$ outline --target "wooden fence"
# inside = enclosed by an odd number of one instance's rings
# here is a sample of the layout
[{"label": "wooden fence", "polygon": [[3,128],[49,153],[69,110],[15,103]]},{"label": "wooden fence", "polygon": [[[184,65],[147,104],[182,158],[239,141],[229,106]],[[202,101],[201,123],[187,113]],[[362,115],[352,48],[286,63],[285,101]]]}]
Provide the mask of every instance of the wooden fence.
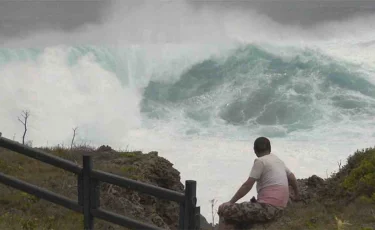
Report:
[{"label": "wooden fence", "polygon": [[2,137],[0,132],[0,147],[2,147],[35,159],[73,173],[77,174],[78,202],[76,201],[28,183],[0,172],[0,182],[6,185],[51,202],[80,213],[84,214],[84,230],[90,230],[94,229],[94,217],[129,228],[140,229],[160,230],[161,228],[132,219],[100,208],[100,182],[104,182],[145,193],[160,198],[172,201],[178,202],[180,207],[179,220],[179,229],[200,229],[200,207],[196,207],[196,181],[188,180],[185,183],[185,193],[181,193],[171,190],[136,181],[113,174],[93,169],[92,157],[88,155],[83,155],[83,165],[82,167],[72,162],[41,151]]}]

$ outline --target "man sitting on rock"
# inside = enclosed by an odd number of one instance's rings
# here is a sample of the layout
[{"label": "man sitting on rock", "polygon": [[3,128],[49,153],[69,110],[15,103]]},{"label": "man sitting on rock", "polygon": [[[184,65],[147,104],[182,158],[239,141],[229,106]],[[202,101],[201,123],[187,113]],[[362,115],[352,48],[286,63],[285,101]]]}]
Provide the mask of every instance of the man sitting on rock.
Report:
[{"label": "man sitting on rock", "polygon": [[[219,208],[218,213],[220,218],[219,223],[219,230],[228,229],[238,229],[245,225],[262,222],[267,222],[276,219],[281,216],[283,210],[287,205],[289,198],[289,184],[291,185],[294,191],[294,195],[293,199],[298,200],[299,198],[299,193],[295,176],[277,156],[271,153],[271,145],[269,140],[264,137],[258,137],[254,143],[254,151],[257,157],[254,162],[252,169],[248,178],[239,189],[230,201],[221,205]],[[255,182],[257,182],[257,201],[254,197],[250,202],[235,203],[240,199],[246,195],[252,188]]]}]

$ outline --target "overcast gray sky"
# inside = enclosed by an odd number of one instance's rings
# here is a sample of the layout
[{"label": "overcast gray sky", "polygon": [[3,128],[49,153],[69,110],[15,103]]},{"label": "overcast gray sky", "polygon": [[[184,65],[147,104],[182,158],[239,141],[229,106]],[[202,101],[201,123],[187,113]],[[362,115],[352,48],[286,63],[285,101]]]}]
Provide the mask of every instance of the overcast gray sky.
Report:
[{"label": "overcast gray sky", "polygon": [[[91,24],[98,25],[105,23],[105,19],[111,16],[112,8],[114,1],[108,1],[48,0],[30,0],[26,1],[16,0],[0,0],[0,37],[11,39],[15,37],[24,37],[30,34],[35,34],[42,30],[53,30],[69,32],[78,29],[82,26]],[[260,0],[256,1],[232,0],[223,1],[219,0],[170,0],[168,2],[179,1],[185,1],[189,7],[197,11],[203,8],[217,11],[234,10],[239,9],[243,12],[254,10],[261,14],[266,15],[273,20],[286,25],[298,25],[307,28],[329,21],[338,21],[347,19],[353,16],[375,14],[375,1],[354,0],[350,1],[346,0],[333,0],[329,1],[325,0]],[[133,9],[131,6],[145,4],[150,1],[154,4],[158,0],[139,0],[135,2],[128,0],[124,0],[121,4],[126,6],[122,8],[124,16]],[[159,3],[167,5],[168,1],[164,0]]]},{"label": "overcast gray sky", "polygon": [[236,8],[244,10],[248,9],[249,10],[254,9],[258,12],[266,15],[276,21],[285,24],[308,26],[312,26],[326,21],[341,20],[360,15],[375,14],[375,0],[246,0],[229,0],[225,1],[217,0],[203,0],[199,1],[195,0],[189,0],[190,4],[197,7],[208,6],[227,9]]},{"label": "overcast gray sky", "polygon": [[87,23],[92,23],[94,24],[101,23],[102,13],[108,5],[108,2],[90,1],[41,1],[33,0],[29,1],[11,0],[0,0],[0,35],[8,37],[19,36],[23,36],[31,32],[35,32],[42,29],[69,30],[75,29]]}]

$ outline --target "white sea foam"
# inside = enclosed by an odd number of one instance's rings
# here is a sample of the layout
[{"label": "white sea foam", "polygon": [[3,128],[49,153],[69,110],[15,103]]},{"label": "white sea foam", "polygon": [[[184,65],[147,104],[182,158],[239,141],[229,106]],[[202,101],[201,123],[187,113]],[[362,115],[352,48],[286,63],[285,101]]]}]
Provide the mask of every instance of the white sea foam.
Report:
[{"label": "white sea foam", "polygon": [[[273,149],[300,178],[316,174],[323,177],[337,169],[337,161],[344,160],[357,149],[373,146],[375,135],[372,128],[375,121],[370,115],[363,113],[352,115],[338,111],[327,101],[313,101],[325,113],[322,120],[315,121],[312,127],[291,132],[283,125],[255,126],[246,125],[238,126],[231,125],[219,118],[219,106],[233,97],[240,97],[244,91],[234,91],[230,82],[223,84],[221,88],[201,97],[193,97],[176,106],[161,105],[169,117],[162,119],[153,119],[141,112],[142,94],[150,80],[167,83],[176,82],[193,64],[219,56],[223,63],[230,55],[230,49],[239,45],[253,43],[262,44],[263,49],[280,57],[284,60],[290,60],[304,50],[315,50],[319,55],[323,53],[349,63],[348,69],[356,67],[370,83],[374,83],[375,63],[372,26],[373,16],[359,17],[341,22],[334,22],[308,29],[295,26],[284,26],[256,12],[230,11],[217,11],[207,8],[195,11],[182,1],[160,6],[148,0],[149,4],[136,4],[134,11],[124,15],[123,3],[114,7],[114,12],[103,25],[95,26],[91,25],[70,33],[63,33],[55,31],[45,31],[23,38],[16,38],[3,43],[11,49],[0,49],[0,123],[3,136],[19,140],[23,129],[17,119],[23,109],[30,109],[31,115],[27,139],[38,145],[68,144],[74,127],[78,126],[78,142],[88,142],[94,145],[107,144],[120,148],[140,149],[146,151],[155,150],[171,161],[181,173],[182,180],[193,179],[198,181],[198,199],[202,209],[202,214],[209,218],[211,212],[209,200],[215,198],[222,202],[229,200],[249,173],[254,157],[251,144],[260,132],[271,137]],[[210,108],[214,118],[205,124],[186,118],[184,106],[192,106],[196,108]],[[329,93],[340,95],[352,95],[369,104],[368,109],[372,112],[373,97],[348,90]],[[294,97],[297,93],[290,89],[284,92],[286,97]],[[246,90],[253,90],[260,86],[248,82]],[[334,123],[326,123],[333,117],[341,118]],[[317,84],[312,84],[314,92],[318,91]],[[241,200],[249,199],[253,192]],[[38,47],[28,50],[24,47]],[[76,53],[77,60],[71,60]],[[298,77],[293,82],[298,85]],[[170,20],[178,17],[182,20]]]}]

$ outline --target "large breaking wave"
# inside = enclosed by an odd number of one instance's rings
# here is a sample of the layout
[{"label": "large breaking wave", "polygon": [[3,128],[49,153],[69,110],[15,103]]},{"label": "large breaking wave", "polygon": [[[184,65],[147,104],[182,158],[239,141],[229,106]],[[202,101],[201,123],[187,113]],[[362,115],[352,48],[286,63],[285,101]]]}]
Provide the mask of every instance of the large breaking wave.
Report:
[{"label": "large breaking wave", "polygon": [[[265,46],[249,44],[233,48],[222,49],[210,47],[203,52],[201,47],[141,47],[130,47],[120,49],[88,46],[14,50],[10,49],[2,49],[0,53],[1,80],[7,88],[2,90],[3,94],[23,89],[26,102],[31,92],[41,93],[47,88],[56,88],[65,92],[64,86],[75,87],[74,92],[77,98],[69,97],[65,103],[77,104],[88,109],[97,106],[119,110],[115,120],[122,118],[131,122],[120,122],[126,130],[135,120],[150,128],[157,124],[177,126],[179,132],[188,135],[219,135],[226,129],[234,131],[251,130],[259,134],[271,136],[282,136],[295,131],[308,130],[329,124],[331,125],[350,120],[354,121],[371,119],[375,112],[375,86],[371,80],[371,76],[360,66],[330,57],[316,50]],[[104,128],[88,124],[87,128],[93,133]],[[21,86],[20,77],[33,82],[33,85]],[[90,123],[83,117],[74,122],[81,124]],[[38,110],[39,105],[35,105],[35,101],[29,100],[33,110]],[[47,94],[39,100],[49,101]],[[56,96],[54,101],[65,100]],[[61,108],[66,112],[69,106]],[[186,50],[184,57],[181,50]],[[95,105],[95,100],[102,101]],[[93,119],[101,119],[94,115]],[[77,102],[78,95],[82,98]],[[159,55],[164,52],[164,57]]]},{"label": "large breaking wave", "polygon": [[233,192],[222,183],[230,183],[232,187],[237,185],[230,173],[223,173],[223,169],[231,169],[236,176],[247,175],[250,165],[251,140],[259,135],[271,136],[273,145],[281,157],[288,160],[288,164],[301,177],[314,173],[322,176],[327,169],[332,170],[338,159],[344,158],[358,147],[367,147],[374,139],[375,89],[373,67],[343,60],[327,54],[320,49],[251,44],[213,45],[138,45],[122,47],[88,46],[53,46],[45,48],[11,49],[0,49],[0,130],[4,136],[19,140],[23,130],[17,119],[23,109],[31,110],[27,140],[32,140],[34,145],[52,145],[70,142],[73,128],[78,126],[77,142],[95,145],[108,144],[116,148],[124,148],[159,151],[170,160],[181,173],[182,179],[198,179],[199,197],[206,216],[209,212],[208,200],[215,197],[224,202]]},{"label": "large breaking wave", "polygon": [[[301,50],[288,56],[272,52],[255,45],[247,45],[227,53],[225,57],[217,58],[210,58],[195,64],[180,75],[178,81],[168,82],[151,81],[145,90],[142,106],[142,112],[152,118],[166,120],[173,118],[186,119],[204,126],[226,125],[245,126],[249,128],[257,128],[273,126],[283,130],[285,134],[302,129],[310,129],[317,125],[340,122],[346,119],[367,119],[374,115],[375,109],[375,86],[368,80],[369,76],[365,74],[361,68],[329,57],[312,50]],[[268,135],[279,135],[280,132],[268,133]]]},{"label": "large breaking wave", "polygon": [[[94,145],[108,144],[115,148],[124,148],[148,151],[155,150],[172,162],[181,173],[182,180],[193,179],[198,181],[198,201],[205,216],[212,215],[209,200],[216,199],[223,203],[233,195],[233,188],[239,185],[237,178],[248,175],[254,156],[251,143],[259,134],[271,137],[273,151],[281,157],[299,178],[316,174],[323,177],[336,169],[337,163],[359,148],[368,147],[374,143],[375,83],[375,60],[374,25],[374,14],[359,15],[338,21],[323,20],[314,26],[290,25],[279,22],[254,9],[211,3],[200,6],[184,1],[129,1],[114,2],[100,24],[85,24],[73,31],[62,32],[58,28],[23,32],[28,36],[6,37],[1,33],[0,64],[0,130],[3,136],[20,140],[24,129],[17,119],[22,110],[30,110],[29,128],[26,137],[34,146],[70,143],[72,136],[72,128],[78,127],[76,142]],[[17,32],[28,19],[22,9],[8,18],[10,23],[5,22],[6,30]],[[316,11],[305,8],[310,14]],[[69,15],[61,12],[69,21]],[[317,8],[324,10],[324,5]]]}]

